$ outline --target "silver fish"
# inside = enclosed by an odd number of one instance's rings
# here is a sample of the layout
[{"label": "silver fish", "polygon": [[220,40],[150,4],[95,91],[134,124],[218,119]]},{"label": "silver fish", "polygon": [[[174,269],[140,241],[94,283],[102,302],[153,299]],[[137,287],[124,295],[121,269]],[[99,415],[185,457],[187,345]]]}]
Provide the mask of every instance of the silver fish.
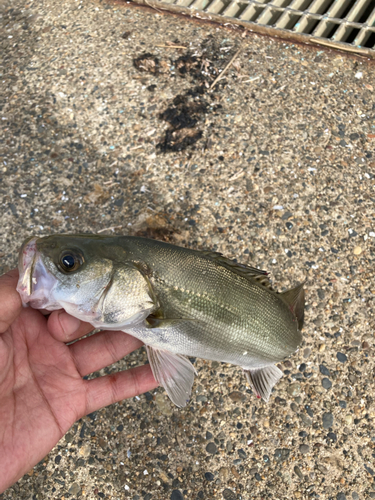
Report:
[{"label": "silver fish", "polygon": [[155,379],[165,388],[171,400],[178,406],[185,406],[190,396],[196,371],[186,356],[192,356],[241,366],[256,395],[268,401],[272,388],[283,374],[275,364],[290,356],[300,344],[304,313],[304,296],[303,283],[283,293],[277,293],[272,289],[266,272],[225,259],[220,253],[191,250],[150,239],[124,236],[70,235],[55,235],[41,238],[34,237],[26,240],[20,251],[19,264],[20,277],[17,289],[25,305],[49,310],[64,309],[70,314],[99,328],[125,331],[144,342]]}]

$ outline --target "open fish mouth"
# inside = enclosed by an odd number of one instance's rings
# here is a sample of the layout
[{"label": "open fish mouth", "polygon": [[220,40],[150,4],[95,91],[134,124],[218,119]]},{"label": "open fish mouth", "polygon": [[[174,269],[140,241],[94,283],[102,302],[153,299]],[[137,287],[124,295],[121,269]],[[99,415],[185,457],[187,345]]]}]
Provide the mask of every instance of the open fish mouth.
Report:
[{"label": "open fish mouth", "polygon": [[18,263],[19,273],[19,280],[17,286],[17,290],[21,297],[24,308],[29,305],[30,306],[37,309],[45,309],[52,310],[62,308],[52,298],[52,291],[57,282],[56,278],[46,269],[40,254],[37,248],[37,237],[32,237],[25,241],[20,250]]}]

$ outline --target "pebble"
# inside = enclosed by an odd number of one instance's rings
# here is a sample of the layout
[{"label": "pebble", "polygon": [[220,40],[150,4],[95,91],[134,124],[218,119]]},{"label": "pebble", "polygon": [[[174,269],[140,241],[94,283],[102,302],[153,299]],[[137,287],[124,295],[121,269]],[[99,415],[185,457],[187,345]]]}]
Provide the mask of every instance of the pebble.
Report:
[{"label": "pebble", "polygon": [[305,405],[305,408],[308,415],[312,418],[314,415],[314,413],[312,409],[309,405]]},{"label": "pebble", "polygon": [[374,470],[369,467],[366,465],[364,466],[366,470],[370,475],[374,477],[375,475],[375,474]]},{"label": "pebble", "polygon": [[205,475],[205,479],[209,481],[213,481],[214,479],[214,474],[213,474],[210,472],[206,472]]},{"label": "pebble", "polygon": [[362,252],[362,248],[360,246],[356,246],[353,251],[354,255],[360,255]]},{"label": "pebble", "polygon": [[308,347],[304,349],[303,354],[304,358],[308,358],[309,357],[311,353],[311,349]]},{"label": "pebble", "polygon": [[281,406],[286,406],[286,400],[277,396],[275,398],[275,403]]},{"label": "pebble", "polygon": [[207,452],[213,455],[216,454],[217,450],[217,447],[215,443],[213,442],[211,442],[207,444],[206,449]]},{"label": "pebble", "polygon": [[319,347],[319,352],[324,352],[326,347],[326,345],[324,344],[320,344]]},{"label": "pebble", "polygon": [[325,365],[321,364],[320,366],[319,364],[319,369],[322,374],[328,377],[330,377],[330,372],[329,370]]},{"label": "pebble", "polygon": [[281,461],[283,461],[287,460],[290,454],[290,450],[288,449],[276,449],[274,455],[275,460],[283,462]]},{"label": "pebble", "polygon": [[292,402],[290,406],[291,408],[294,412],[298,412],[298,408],[299,409],[296,403]]},{"label": "pebble", "polygon": [[337,358],[341,363],[345,363],[347,360],[348,359],[346,355],[340,352],[338,352],[336,356],[337,356]]},{"label": "pebble", "polygon": [[223,489],[223,498],[226,500],[236,500],[236,495],[233,491],[229,489],[225,489],[224,491]]},{"label": "pebble", "polygon": [[230,393],[229,396],[233,402],[241,402],[245,400],[246,400],[246,395],[243,393],[238,391],[234,391]]},{"label": "pebble", "polygon": [[346,500],[346,497],[344,493],[338,493],[336,499],[339,500]]},{"label": "pebble", "polygon": [[325,412],[323,415],[322,419],[323,425],[324,428],[327,429],[333,426],[333,417],[332,413],[328,412]]},{"label": "pebble", "polygon": [[170,500],[182,500],[185,498],[179,490],[173,490],[170,497]]},{"label": "pebble", "polygon": [[353,492],[352,495],[352,499],[355,500],[359,500],[359,496],[357,492]]},{"label": "pebble", "polygon": [[345,420],[346,425],[352,425],[353,423],[353,418],[351,414],[347,414],[349,415],[346,415],[344,420]]},{"label": "pebble", "polygon": [[74,437],[71,433],[67,433],[65,436],[65,441],[68,443],[72,442],[74,438]]},{"label": "pebble", "polygon": [[329,432],[327,435],[327,436],[332,442],[336,442],[337,441],[337,437],[336,433],[332,432]]},{"label": "pebble", "polygon": [[310,450],[309,445],[303,444],[301,446],[300,444],[299,450],[302,454],[306,454],[309,453]]},{"label": "pebble", "polygon": [[312,425],[312,419],[303,413],[300,414],[300,419],[302,420],[303,424],[309,427]]},{"label": "pebble", "polygon": [[324,387],[327,391],[328,390],[332,387],[332,383],[329,379],[325,377],[325,378],[322,379],[322,383],[323,389]]},{"label": "pebble", "polygon": [[219,476],[224,482],[228,480],[229,476],[229,469],[226,467],[221,467],[219,471]]},{"label": "pebble", "polygon": [[169,400],[165,395],[166,394],[157,394],[155,397],[155,401],[156,405],[159,410],[163,415],[170,416],[173,414],[173,410]]},{"label": "pebble", "polygon": [[74,482],[69,489],[69,494],[74,495],[72,496],[76,496],[81,492],[81,488],[80,485],[76,482]]},{"label": "pebble", "polygon": [[288,394],[294,397],[298,396],[300,394],[301,390],[301,385],[298,383],[291,383],[287,388],[287,390]]},{"label": "pebble", "polygon": [[304,479],[303,475],[299,467],[297,466],[295,466],[294,469],[294,471],[301,481],[305,480]]},{"label": "pebble", "polygon": [[319,471],[323,474],[327,474],[328,472],[327,468],[321,464],[317,464],[319,465],[317,467]]},{"label": "pebble", "polygon": [[83,456],[84,457],[88,457],[90,455],[91,451],[91,446],[87,443],[86,443],[82,445],[80,449],[79,447],[79,454]]}]

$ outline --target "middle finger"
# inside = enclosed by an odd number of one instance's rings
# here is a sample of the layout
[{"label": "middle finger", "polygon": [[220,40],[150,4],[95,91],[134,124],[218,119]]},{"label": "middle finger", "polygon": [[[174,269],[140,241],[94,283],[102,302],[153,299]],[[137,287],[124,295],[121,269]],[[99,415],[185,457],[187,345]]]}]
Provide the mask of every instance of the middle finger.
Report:
[{"label": "middle finger", "polygon": [[84,339],[80,340],[69,346],[70,351],[75,361],[76,367],[81,376],[87,375],[118,361],[128,354],[141,347],[144,344],[139,340],[121,331],[102,331]]}]

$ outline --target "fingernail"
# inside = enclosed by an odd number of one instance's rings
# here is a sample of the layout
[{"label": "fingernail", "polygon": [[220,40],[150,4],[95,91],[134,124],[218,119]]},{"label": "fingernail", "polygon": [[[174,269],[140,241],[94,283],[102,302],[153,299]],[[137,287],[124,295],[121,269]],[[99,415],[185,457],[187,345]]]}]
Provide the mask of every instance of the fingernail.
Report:
[{"label": "fingernail", "polygon": [[59,317],[60,325],[62,329],[65,336],[69,337],[77,331],[80,326],[81,322],[79,319],[75,318],[64,311],[59,314]]}]

